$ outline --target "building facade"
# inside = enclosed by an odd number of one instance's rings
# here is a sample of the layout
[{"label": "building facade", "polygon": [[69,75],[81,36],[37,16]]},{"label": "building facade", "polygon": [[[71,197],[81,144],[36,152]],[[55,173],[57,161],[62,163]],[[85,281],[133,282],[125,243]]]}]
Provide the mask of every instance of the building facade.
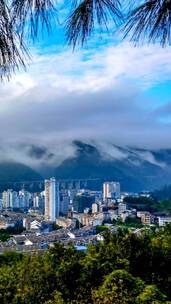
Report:
[{"label": "building facade", "polygon": [[19,208],[19,203],[18,194],[17,192],[12,190],[13,189],[8,189],[8,190],[3,192],[2,195],[2,207],[5,209],[10,209]]},{"label": "building facade", "polygon": [[151,223],[151,216],[150,212],[146,211],[138,211],[137,214],[137,218],[138,216],[141,220],[142,224],[146,225],[150,225]]},{"label": "building facade", "polygon": [[167,216],[158,216],[157,218],[157,222],[160,227],[162,227],[170,223],[171,223],[171,217]]},{"label": "building facade", "polygon": [[124,213],[126,212],[126,204],[124,203],[119,203],[118,206],[118,215],[120,218],[123,214]]},{"label": "building facade", "polygon": [[118,182],[107,182],[103,183],[103,200],[105,201],[109,199],[120,199],[120,183]]},{"label": "building facade", "polygon": [[57,183],[55,178],[50,178],[49,180],[45,180],[45,219],[49,221],[53,221],[54,222],[59,216],[59,183]]},{"label": "building facade", "polygon": [[93,203],[92,206],[92,213],[98,213],[99,211],[99,204],[97,203]]},{"label": "building facade", "polygon": [[63,215],[67,215],[67,214],[69,210],[70,202],[70,198],[68,192],[69,191],[64,191],[64,189],[61,193],[60,191],[60,202],[59,209],[59,213]]}]

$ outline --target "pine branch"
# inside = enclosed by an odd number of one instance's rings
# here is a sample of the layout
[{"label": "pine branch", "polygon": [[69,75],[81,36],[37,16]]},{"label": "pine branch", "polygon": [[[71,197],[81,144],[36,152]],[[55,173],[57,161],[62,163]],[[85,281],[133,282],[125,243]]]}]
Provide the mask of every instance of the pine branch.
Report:
[{"label": "pine branch", "polygon": [[146,40],[150,43],[159,42],[163,46],[169,45],[171,42],[171,0],[151,0],[147,1],[140,6],[131,11],[128,17],[125,27],[124,26],[125,37],[129,35],[131,36],[131,40],[133,40],[136,44],[142,41]]},{"label": "pine branch", "polygon": [[88,37],[90,37],[93,31],[96,23],[101,29],[104,27],[108,30],[108,22],[112,19],[116,27],[122,19],[122,14],[120,9],[121,7],[119,0],[83,0],[74,10],[67,20],[66,26],[67,30],[66,35],[68,43],[75,48],[76,44],[79,43],[84,44]]}]

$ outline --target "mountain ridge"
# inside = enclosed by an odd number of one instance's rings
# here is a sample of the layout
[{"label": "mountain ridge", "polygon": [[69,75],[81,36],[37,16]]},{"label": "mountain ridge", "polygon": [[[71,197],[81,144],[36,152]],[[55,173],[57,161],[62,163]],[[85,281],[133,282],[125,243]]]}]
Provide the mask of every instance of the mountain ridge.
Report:
[{"label": "mountain ridge", "polygon": [[[126,147],[122,147],[115,145],[100,145],[97,143],[86,143],[77,140],[72,143],[75,149],[75,153],[73,157],[68,157],[59,165],[50,165],[44,160],[42,165],[37,169],[18,162],[0,162],[0,183],[5,182],[5,183],[12,182],[42,180],[53,175],[58,179],[98,179],[102,181],[93,187],[100,189],[104,180],[113,180],[121,182],[121,189],[124,191],[133,191],[152,190],[163,186],[163,185],[171,183],[171,149],[167,149],[151,150]],[[35,147],[33,156],[40,162],[44,150]],[[47,148],[45,153],[49,153]]]},{"label": "mountain ridge", "polygon": [[[102,156],[102,152],[98,150],[98,148],[92,145],[83,143],[76,140],[74,143],[77,149],[76,156],[66,160],[54,170],[55,177],[60,178],[100,178],[103,180],[115,180],[120,182],[121,186],[124,191],[132,191],[151,190],[161,186],[168,182],[171,182],[171,150],[168,150],[170,153],[169,163],[170,167],[167,171],[167,163],[164,168],[162,164],[165,160],[161,156],[162,152],[155,152],[159,159],[155,159],[155,154],[154,156],[153,151],[142,150],[140,151],[147,154],[143,156],[139,154],[140,152],[135,149],[125,149],[121,147],[122,150],[127,156],[119,158],[106,158]],[[151,160],[146,159],[151,157]],[[113,145],[113,147],[117,147]]]}]

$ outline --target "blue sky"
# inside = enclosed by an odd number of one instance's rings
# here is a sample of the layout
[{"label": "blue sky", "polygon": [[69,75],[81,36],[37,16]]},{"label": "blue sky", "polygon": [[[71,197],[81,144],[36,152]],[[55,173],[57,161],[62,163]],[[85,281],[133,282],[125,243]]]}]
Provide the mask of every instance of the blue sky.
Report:
[{"label": "blue sky", "polygon": [[153,107],[158,108],[156,107],[161,106],[170,102],[171,98],[171,80],[164,80],[166,81],[162,81],[156,85],[153,86],[144,92],[143,95],[144,96],[150,99],[150,106]]},{"label": "blue sky", "polygon": [[[79,51],[85,54],[82,57],[82,61],[88,61],[92,55],[101,53],[105,49],[115,46],[117,46],[123,43],[122,37],[120,33],[115,33],[114,35],[112,27],[107,34],[107,31],[100,35],[96,31],[94,35],[90,38],[88,40],[85,46],[81,47],[77,46],[75,51]],[[145,105],[148,107],[156,108],[170,102],[171,92],[171,76],[164,77],[162,77],[165,72],[166,71],[162,71],[160,79],[142,91],[142,97],[150,101]],[[71,51],[71,47],[67,46],[67,43],[65,37],[65,28],[56,24],[53,29],[52,33],[49,36],[45,31],[42,38],[41,34],[39,39],[33,47],[36,47],[37,51],[42,56],[46,51],[48,55],[49,54],[57,53],[61,53],[61,48],[64,51],[68,50]],[[100,68],[101,63],[92,68],[96,69]],[[77,70],[77,75],[81,72]],[[138,56],[138,46],[137,49],[137,58]],[[156,47],[160,49],[159,45]],[[127,81],[131,80],[131,76],[129,80]]]},{"label": "blue sky", "polygon": [[[74,52],[67,45],[64,38],[64,29],[55,29],[50,37],[46,35],[31,45],[32,60],[26,72],[21,70],[8,82],[1,84],[0,134],[3,147],[0,157],[8,159],[12,156],[15,160],[26,161],[29,165],[32,161],[27,154],[27,145],[34,145],[47,147],[52,153],[56,153],[56,158],[61,160],[74,154],[72,141],[76,139],[88,142],[93,141],[102,146],[114,144],[124,146],[134,146],[151,149],[171,148],[171,67],[171,47],[162,48],[158,45],[144,45],[135,48],[129,41],[123,41],[117,33],[113,35],[112,30],[109,35],[105,32],[100,38],[97,33],[89,39],[85,48],[77,47]],[[21,151],[21,146],[26,148]]]}]

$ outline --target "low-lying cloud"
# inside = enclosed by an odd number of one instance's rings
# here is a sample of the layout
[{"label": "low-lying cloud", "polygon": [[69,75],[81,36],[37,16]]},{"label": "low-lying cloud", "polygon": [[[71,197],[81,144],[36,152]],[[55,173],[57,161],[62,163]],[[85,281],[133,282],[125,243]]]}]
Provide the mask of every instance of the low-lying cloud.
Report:
[{"label": "low-lying cloud", "polygon": [[[127,43],[114,47],[110,46],[97,51],[88,51],[78,52],[74,54],[68,51],[62,51],[57,54],[41,55],[36,55],[28,74],[20,73],[7,84],[1,84],[0,132],[1,140],[0,160],[14,160],[23,162],[33,166],[39,166],[45,162],[49,164],[58,163],[67,158],[75,155],[74,140],[80,140],[84,142],[94,142],[110,154],[120,158],[124,157],[121,151],[109,147],[109,142],[121,146],[130,146],[154,149],[170,147],[170,135],[171,127],[170,123],[160,119],[160,113],[164,116],[165,112],[163,108],[159,106],[154,110],[148,106],[148,101],[143,96],[143,92],[163,81],[169,79],[171,72],[171,51],[170,47],[163,50],[157,46],[136,48]],[[31,147],[39,147],[39,157],[30,152]]]}]

